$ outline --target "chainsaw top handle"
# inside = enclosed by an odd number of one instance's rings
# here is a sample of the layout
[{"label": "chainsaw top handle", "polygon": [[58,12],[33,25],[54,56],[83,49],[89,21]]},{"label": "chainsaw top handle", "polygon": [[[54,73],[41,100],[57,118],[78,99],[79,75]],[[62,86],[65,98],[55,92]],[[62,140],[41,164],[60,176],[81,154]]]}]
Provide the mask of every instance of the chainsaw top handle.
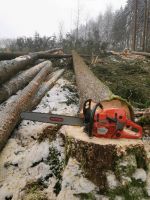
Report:
[{"label": "chainsaw top handle", "polygon": [[91,111],[89,124],[89,128],[88,133],[89,137],[92,137],[92,134],[94,122],[94,118],[96,111],[98,107],[102,109],[103,109],[103,105],[99,102],[100,103],[97,103],[93,109]]}]

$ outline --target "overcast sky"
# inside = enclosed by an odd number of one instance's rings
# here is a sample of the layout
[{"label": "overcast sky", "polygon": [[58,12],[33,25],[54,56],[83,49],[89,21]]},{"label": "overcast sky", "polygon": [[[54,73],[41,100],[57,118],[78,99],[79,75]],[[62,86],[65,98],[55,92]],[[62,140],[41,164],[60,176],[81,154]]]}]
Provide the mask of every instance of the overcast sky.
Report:
[{"label": "overcast sky", "polygon": [[78,1],[80,5],[80,21],[82,22],[90,18],[95,18],[101,12],[102,14],[106,10],[107,6],[111,4],[114,10],[115,10],[125,5],[126,1],[127,0],[0,0],[0,38],[5,38],[9,37],[9,38],[21,36],[32,36],[36,31],[40,33],[40,35],[52,35],[54,32],[58,34],[60,27],[63,23],[63,28],[64,32],[68,31],[74,27],[77,10]]}]

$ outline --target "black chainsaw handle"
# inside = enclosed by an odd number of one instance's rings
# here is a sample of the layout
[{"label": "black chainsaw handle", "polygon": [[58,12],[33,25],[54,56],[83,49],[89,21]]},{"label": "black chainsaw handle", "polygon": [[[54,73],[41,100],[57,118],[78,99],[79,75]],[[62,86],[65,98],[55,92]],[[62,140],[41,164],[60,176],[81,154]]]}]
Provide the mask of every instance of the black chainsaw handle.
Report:
[{"label": "black chainsaw handle", "polygon": [[90,120],[89,124],[89,128],[88,133],[89,137],[90,137],[94,136],[92,135],[94,122],[94,118],[96,111],[98,107],[102,109],[103,109],[103,105],[99,102],[100,103],[97,103],[93,109],[94,110],[91,110]]},{"label": "black chainsaw handle", "polygon": [[92,99],[89,99],[85,101],[83,107],[84,121],[85,125],[86,124],[90,122],[91,110],[91,105]]}]

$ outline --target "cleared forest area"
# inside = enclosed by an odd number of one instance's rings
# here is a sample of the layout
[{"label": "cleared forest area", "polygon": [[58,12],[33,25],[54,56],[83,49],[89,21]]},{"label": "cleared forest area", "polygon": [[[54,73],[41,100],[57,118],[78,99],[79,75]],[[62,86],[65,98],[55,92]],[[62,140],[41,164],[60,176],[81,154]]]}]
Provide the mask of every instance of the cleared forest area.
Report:
[{"label": "cleared forest area", "polygon": [[[2,150],[0,154],[0,168],[1,172],[0,179],[1,183],[0,194],[2,199],[9,198],[15,200],[32,200],[43,199],[47,200],[78,199],[96,199],[102,198],[114,199],[118,196],[125,199],[140,198],[149,198],[150,183],[149,180],[149,139],[150,134],[149,119],[149,91],[146,86],[149,75],[149,63],[150,61],[148,57],[128,53],[106,52],[95,56],[83,55],[81,57],[74,51],[68,55],[63,53],[63,50],[55,49],[53,53],[48,54],[47,52],[37,53],[35,63],[40,62],[40,64],[34,66],[33,62],[29,68],[28,63],[24,64],[23,72],[18,72],[12,79],[5,81],[0,88],[9,92],[8,99],[3,101],[0,106],[0,147]],[[24,120],[20,124],[20,115],[22,111],[34,110],[32,112],[50,113],[76,116],[81,112],[85,100],[91,98],[97,102],[101,100],[104,107],[124,108],[129,119],[135,119],[137,123],[143,126],[143,141],[139,139],[106,139],[93,137],[91,140],[81,127],[62,126]],[[13,60],[9,61],[0,61],[6,65],[14,63]],[[45,56],[51,60],[38,60],[38,55],[40,55],[40,59]],[[24,57],[18,58],[14,60],[19,63]],[[27,83],[26,77],[30,72],[30,75]],[[16,67],[19,71],[23,68]],[[136,81],[139,76],[140,81]]]},{"label": "cleared forest area", "polygon": [[[65,0],[59,2],[51,1],[50,8],[46,13],[47,0],[41,4],[38,0],[35,5],[41,5],[40,10],[32,19],[38,18],[40,12],[40,19],[37,24],[41,27],[44,23],[49,28],[46,36],[37,32],[32,36],[28,34],[14,38],[0,38],[0,200],[150,200],[150,194],[150,0],[127,0],[123,7],[115,11],[111,6],[107,6],[104,12],[99,12],[97,16],[89,14],[86,20],[82,20],[82,1],[76,0],[77,6],[74,19],[68,16],[67,18],[76,22],[69,31],[64,31],[63,23],[59,23],[59,34],[49,34],[59,14],[48,17],[55,2],[62,12]],[[101,7],[99,0],[97,5],[95,0],[88,4]],[[35,8],[30,7],[33,15]],[[17,6],[16,15],[20,13]],[[30,26],[30,21],[26,21]],[[94,8],[91,13],[94,14]],[[21,4],[21,12],[23,12]]]}]

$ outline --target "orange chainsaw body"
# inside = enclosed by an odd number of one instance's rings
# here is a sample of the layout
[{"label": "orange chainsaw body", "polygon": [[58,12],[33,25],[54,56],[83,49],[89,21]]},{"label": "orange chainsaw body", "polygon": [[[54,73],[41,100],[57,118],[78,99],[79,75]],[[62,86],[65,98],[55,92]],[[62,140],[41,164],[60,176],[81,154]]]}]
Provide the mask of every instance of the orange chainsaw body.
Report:
[{"label": "orange chainsaw body", "polygon": [[[94,118],[93,135],[97,137],[112,138],[124,138],[133,139],[142,138],[142,127],[131,121],[132,120],[127,119],[126,113],[124,109],[111,108],[109,109],[104,109],[96,112]],[[118,127],[116,126],[120,126],[120,128]],[[114,122],[113,120],[114,118]],[[115,120],[116,118],[116,122]]]},{"label": "orange chainsaw body", "polygon": [[120,138],[134,139],[138,139],[142,138],[142,127],[127,118],[126,111],[122,108],[106,108],[108,109],[103,108],[102,104],[100,103],[96,104],[96,105],[92,110],[91,107],[91,101],[90,99],[85,102],[83,112],[84,110],[85,124],[85,130],[90,137],[94,136],[100,138],[111,138],[115,139]]}]

